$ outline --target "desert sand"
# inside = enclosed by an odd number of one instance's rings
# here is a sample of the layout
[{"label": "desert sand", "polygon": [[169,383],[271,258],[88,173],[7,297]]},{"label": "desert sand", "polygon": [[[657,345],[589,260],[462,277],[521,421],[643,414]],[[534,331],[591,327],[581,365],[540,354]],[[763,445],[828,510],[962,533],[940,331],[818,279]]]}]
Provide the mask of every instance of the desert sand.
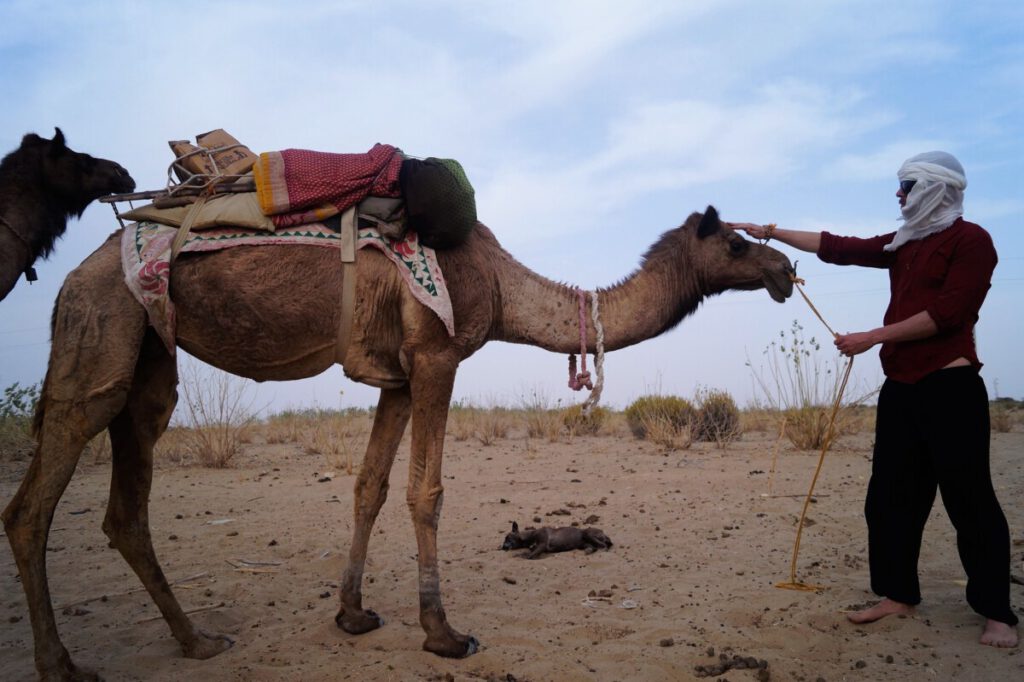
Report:
[{"label": "desert sand", "polygon": [[[84,458],[57,510],[49,543],[48,571],[60,632],[75,661],[100,672],[108,680],[689,680],[734,655],[766,662],[766,671],[735,668],[707,680],[1024,680],[1024,649],[995,650],[976,643],[984,621],[967,607],[953,531],[938,500],[927,529],[920,565],[924,599],[915,616],[854,627],[843,613],[870,601],[862,503],[870,468],[870,433],[844,437],[825,461],[799,555],[797,578],[821,587],[816,593],[778,589],[776,583],[788,580],[797,520],[819,454],[783,447],[771,478],[774,433],[748,433],[724,450],[705,443],[667,454],[626,434],[551,442],[512,435],[489,446],[448,438],[445,459],[445,499],[439,533],[443,594],[451,625],[480,639],[481,651],[463,660],[442,659],[422,651],[417,607],[416,546],[403,494],[408,460],[407,440],[391,475],[391,493],[373,532],[363,602],[386,619],[383,628],[359,637],[341,632],[333,622],[352,523],[353,476],[338,472],[328,481],[329,463],[294,444],[249,443],[227,470],[157,464],[150,517],[157,554],[184,607],[202,628],[231,635],[235,647],[208,661],[185,660],[142,586],[101,532],[110,465]],[[31,633],[25,602],[8,544],[0,544],[0,678],[34,680]],[[559,553],[531,561],[498,548],[514,519],[521,525],[594,525],[615,542],[610,551]],[[1014,538],[1013,572],[1024,573],[1024,433],[993,434],[993,477]],[[9,500],[28,464],[22,459],[0,463],[0,500]],[[1024,586],[1010,585],[1015,609],[1024,614]]]}]

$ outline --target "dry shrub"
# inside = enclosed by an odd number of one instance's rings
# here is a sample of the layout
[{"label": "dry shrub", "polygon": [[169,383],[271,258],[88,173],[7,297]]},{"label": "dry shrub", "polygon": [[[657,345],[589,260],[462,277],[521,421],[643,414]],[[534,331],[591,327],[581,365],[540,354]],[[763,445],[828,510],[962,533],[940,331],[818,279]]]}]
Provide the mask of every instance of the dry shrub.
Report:
[{"label": "dry shrub", "polygon": [[299,443],[302,439],[305,432],[313,426],[317,417],[315,412],[287,410],[271,416],[266,420],[261,429],[266,444],[284,444]]},{"label": "dry shrub", "polygon": [[245,435],[254,418],[251,412],[251,402],[247,390],[248,386],[244,380],[211,367],[201,370],[198,361],[184,359],[180,376],[180,392],[183,399],[184,423],[189,427],[186,448],[193,460],[203,466],[223,469],[241,449]]},{"label": "dry shrub", "polygon": [[589,414],[583,414],[583,405],[574,405],[562,411],[561,416],[563,424],[571,436],[582,435],[598,435],[609,420],[610,410],[597,406],[592,407]]},{"label": "dry shrub", "polygon": [[486,446],[492,445],[496,440],[507,438],[511,423],[511,418],[506,409],[497,407],[489,409],[479,409],[474,411],[474,434],[479,442]]},{"label": "dry shrub", "polygon": [[647,439],[650,426],[667,428],[681,434],[684,432],[691,433],[698,413],[690,402],[680,397],[674,396],[654,396],[641,396],[625,409],[625,416],[630,429],[635,437],[639,439]]},{"label": "dry shrub", "polygon": [[541,390],[534,390],[529,397],[520,398],[521,407],[520,411],[525,422],[528,438],[544,438],[551,442],[558,442],[562,436],[563,425],[561,415],[561,410],[556,407],[552,407],[550,402]]},{"label": "dry shrub", "polygon": [[743,434],[740,422],[740,412],[730,394],[723,390],[700,388],[697,392],[696,398],[698,406],[694,436],[698,441],[713,442],[720,448],[738,439]]},{"label": "dry shrub", "polygon": [[1016,420],[1014,411],[1005,407],[999,406],[992,406],[990,413],[991,430],[1000,433],[1007,433],[1011,431]]},{"label": "dry shrub", "polygon": [[38,384],[22,388],[17,382],[4,389],[3,394],[0,398],[0,454],[5,459],[15,459],[30,455],[34,449],[35,441],[31,433],[32,418],[39,396],[40,388]]},{"label": "dry shrub", "polygon": [[[829,424],[845,371],[844,364],[838,358],[830,363],[822,360],[819,355],[821,347],[814,337],[805,340],[802,326],[794,320],[788,334],[780,332],[780,341],[771,342],[764,352],[768,369],[754,370],[751,362],[746,362],[752,371],[755,384],[771,409],[786,419],[785,435],[797,449],[819,449],[826,445]],[[852,397],[848,386],[836,413],[830,443],[856,424],[851,409],[862,404],[878,391],[861,389]]]},{"label": "dry shrub", "polygon": [[193,439],[189,428],[171,425],[163,434],[154,447],[154,459],[160,462],[165,462],[179,466],[188,464],[190,460],[191,444]]},{"label": "dry shrub", "polygon": [[453,405],[449,412],[446,427],[446,434],[458,441],[466,441],[473,437],[475,428],[474,417],[474,410],[471,408],[466,408],[460,405]]},{"label": "dry shrub", "polygon": [[642,431],[644,435],[641,437],[668,451],[688,449],[693,443],[693,421],[681,423],[665,415],[649,413],[639,418]]},{"label": "dry shrub", "polygon": [[349,476],[355,472],[355,456],[365,448],[365,437],[368,431],[368,423],[366,413],[360,410],[348,410],[343,412],[321,411],[300,437],[300,442],[307,453],[323,455],[331,467],[344,470]]},{"label": "dry shrub", "polygon": [[753,432],[767,432],[773,430],[777,431],[781,422],[781,418],[777,412],[769,409],[758,406],[752,406],[744,409],[740,414],[740,427],[744,433]]}]

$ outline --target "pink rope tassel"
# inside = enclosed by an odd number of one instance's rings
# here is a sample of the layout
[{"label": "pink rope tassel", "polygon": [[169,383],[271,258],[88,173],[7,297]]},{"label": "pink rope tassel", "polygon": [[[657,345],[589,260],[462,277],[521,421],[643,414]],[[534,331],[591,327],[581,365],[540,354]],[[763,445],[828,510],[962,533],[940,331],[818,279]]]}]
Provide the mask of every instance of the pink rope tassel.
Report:
[{"label": "pink rope tassel", "polygon": [[573,390],[578,391],[585,387],[589,390],[593,389],[590,375],[586,367],[586,359],[587,355],[586,340],[585,292],[581,289],[577,289],[579,308],[579,314],[581,369],[580,373],[576,374],[576,361],[575,354],[569,354],[569,376],[568,387]]}]

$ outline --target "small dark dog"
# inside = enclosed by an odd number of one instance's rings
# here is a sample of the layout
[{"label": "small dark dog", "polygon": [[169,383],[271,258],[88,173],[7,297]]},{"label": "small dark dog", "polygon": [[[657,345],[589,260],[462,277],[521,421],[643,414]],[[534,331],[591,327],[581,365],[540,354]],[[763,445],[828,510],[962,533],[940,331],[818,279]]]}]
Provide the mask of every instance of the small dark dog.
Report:
[{"label": "small dark dog", "polygon": [[512,532],[506,535],[501,550],[529,548],[526,558],[535,559],[545,553],[553,553],[581,549],[587,554],[593,553],[598,549],[609,549],[613,543],[599,528],[590,528],[562,527],[556,528],[544,527],[536,529],[530,528],[520,531],[517,522],[512,523]]}]

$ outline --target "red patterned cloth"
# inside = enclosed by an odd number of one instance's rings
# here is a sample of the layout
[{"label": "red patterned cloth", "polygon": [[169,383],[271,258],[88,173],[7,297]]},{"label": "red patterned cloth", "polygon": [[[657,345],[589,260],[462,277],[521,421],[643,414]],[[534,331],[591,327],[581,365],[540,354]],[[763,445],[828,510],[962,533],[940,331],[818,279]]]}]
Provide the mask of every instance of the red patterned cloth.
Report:
[{"label": "red patterned cloth", "polygon": [[287,227],[321,221],[339,213],[369,196],[400,197],[399,177],[403,156],[400,150],[390,145],[376,144],[369,152],[358,154],[339,154],[296,149],[262,153],[253,170],[261,209],[278,227]]}]

